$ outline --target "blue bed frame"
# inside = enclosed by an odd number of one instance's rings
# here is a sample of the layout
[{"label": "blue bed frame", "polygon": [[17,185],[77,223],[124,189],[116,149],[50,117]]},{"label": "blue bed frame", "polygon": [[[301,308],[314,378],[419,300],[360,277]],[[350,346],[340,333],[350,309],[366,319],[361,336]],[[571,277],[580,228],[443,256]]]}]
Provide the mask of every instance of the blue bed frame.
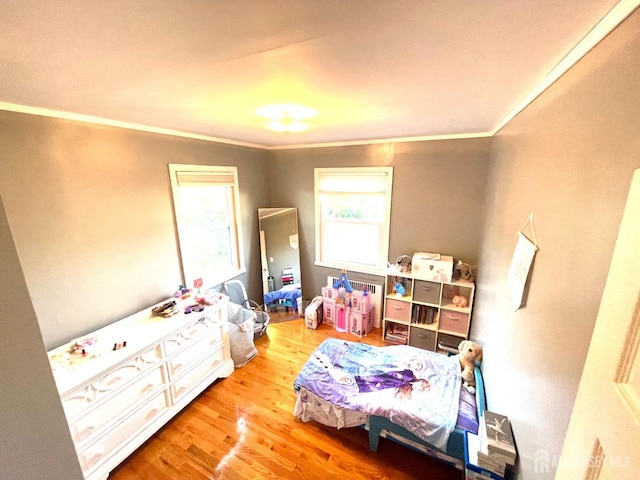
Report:
[{"label": "blue bed frame", "polygon": [[301,296],[301,292],[300,288],[295,290],[287,290],[283,291],[281,290],[264,293],[264,300],[265,308],[268,312],[270,308],[282,307],[291,308],[296,311],[297,307],[297,299]]},{"label": "blue bed frame", "polygon": [[[458,428],[454,429],[449,438],[445,454],[450,459],[438,454],[439,450],[405,429],[393,423],[385,417],[371,415],[367,425],[363,426],[369,433],[369,445],[371,451],[377,452],[380,436],[384,437],[422,453],[433,456],[460,469],[464,469],[464,443],[465,431]],[[476,365],[474,369],[476,384],[476,408],[479,421],[486,410],[486,400],[483,380],[480,368]]]}]

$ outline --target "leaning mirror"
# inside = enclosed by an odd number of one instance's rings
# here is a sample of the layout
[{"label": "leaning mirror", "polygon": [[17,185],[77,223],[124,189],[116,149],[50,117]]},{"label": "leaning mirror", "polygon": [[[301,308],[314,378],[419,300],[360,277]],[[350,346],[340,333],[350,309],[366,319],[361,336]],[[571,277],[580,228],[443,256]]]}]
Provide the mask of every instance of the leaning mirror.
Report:
[{"label": "leaning mirror", "polygon": [[265,307],[269,310],[280,307],[296,311],[298,307],[298,299],[301,295],[300,257],[299,253],[297,208],[260,208],[258,211],[259,219],[262,277]]}]

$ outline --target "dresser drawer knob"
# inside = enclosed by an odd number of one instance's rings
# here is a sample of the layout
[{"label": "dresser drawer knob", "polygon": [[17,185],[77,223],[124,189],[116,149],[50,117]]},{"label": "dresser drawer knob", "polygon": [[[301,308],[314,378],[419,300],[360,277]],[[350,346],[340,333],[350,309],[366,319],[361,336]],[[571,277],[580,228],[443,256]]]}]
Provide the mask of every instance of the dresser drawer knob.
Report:
[{"label": "dresser drawer knob", "polygon": [[75,438],[78,442],[83,440],[86,438],[95,430],[96,426],[95,425],[91,425],[86,427],[82,430],[76,434]]},{"label": "dresser drawer knob", "polygon": [[159,409],[157,408],[155,408],[149,412],[148,413],[145,418],[145,421],[147,421],[154,417],[159,411]]},{"label": "dresser drawer knob", "polygon": [[104,447],[100,447],[94,454],[94,455],[87,460],[87,465],[90,466],[94,465],[94,464],[104,456],[105,452],[105,451]]},{"label": "dresser drawer knob", "polygon": [[183,368],[184,365],[182,363],[178,363],[173,366],[173,371],[174,373],[178,371]]},{"label": "dresser drawer knob", "polygon": [[122,381],[122,377],[118,376],[112,379],[111,378],[107,384],[108,387],[111,387],[118,383]]},{"label": "dresser drawer knob", "polygon": [[150,383],[149,383],[140,391],[140,394],[144,394],[148,393],[152,388],[153,390],[154,384]]}]

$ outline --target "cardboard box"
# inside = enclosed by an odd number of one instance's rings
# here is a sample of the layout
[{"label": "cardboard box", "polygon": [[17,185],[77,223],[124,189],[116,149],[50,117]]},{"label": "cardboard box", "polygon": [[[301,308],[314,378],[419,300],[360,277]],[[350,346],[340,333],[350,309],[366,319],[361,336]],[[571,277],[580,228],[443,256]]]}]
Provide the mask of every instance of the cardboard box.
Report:
[{"label": "cardboard box", "polygon": [[485,468],[478,466],[478,452],[480,449],[480,437],[467,431],[465,433],[465,452],[465,478],[468,480],[504,480],[505,477],[500,475]]},{"label": "cardboard box", "polygon": [[412,262],[412,273],[414,278],[431,281],[442,282],[451,282],[453,271],[453,257],[445,255],[423,252],[416,252],[413,257]]}]

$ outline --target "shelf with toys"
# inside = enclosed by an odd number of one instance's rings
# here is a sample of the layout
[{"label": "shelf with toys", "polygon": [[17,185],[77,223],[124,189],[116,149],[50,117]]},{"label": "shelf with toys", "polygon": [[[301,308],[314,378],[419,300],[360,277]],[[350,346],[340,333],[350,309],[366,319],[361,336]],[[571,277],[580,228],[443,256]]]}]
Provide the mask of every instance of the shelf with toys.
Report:
[{"label": "shelf with toys", "polygon": [[386,342],[398,344],[406,344],[433,351],[447,352],[454,351],[462,340],[468,339],[475,288],[474,275],[465,275],[468,279],[457,277],[457,269],[467,265],[460,262],[454,266],[452,257],[436,254],[415,253],[411,263],[405,262],[389,268],[386,273],[386,285],[384,305],[383,337]]}]

